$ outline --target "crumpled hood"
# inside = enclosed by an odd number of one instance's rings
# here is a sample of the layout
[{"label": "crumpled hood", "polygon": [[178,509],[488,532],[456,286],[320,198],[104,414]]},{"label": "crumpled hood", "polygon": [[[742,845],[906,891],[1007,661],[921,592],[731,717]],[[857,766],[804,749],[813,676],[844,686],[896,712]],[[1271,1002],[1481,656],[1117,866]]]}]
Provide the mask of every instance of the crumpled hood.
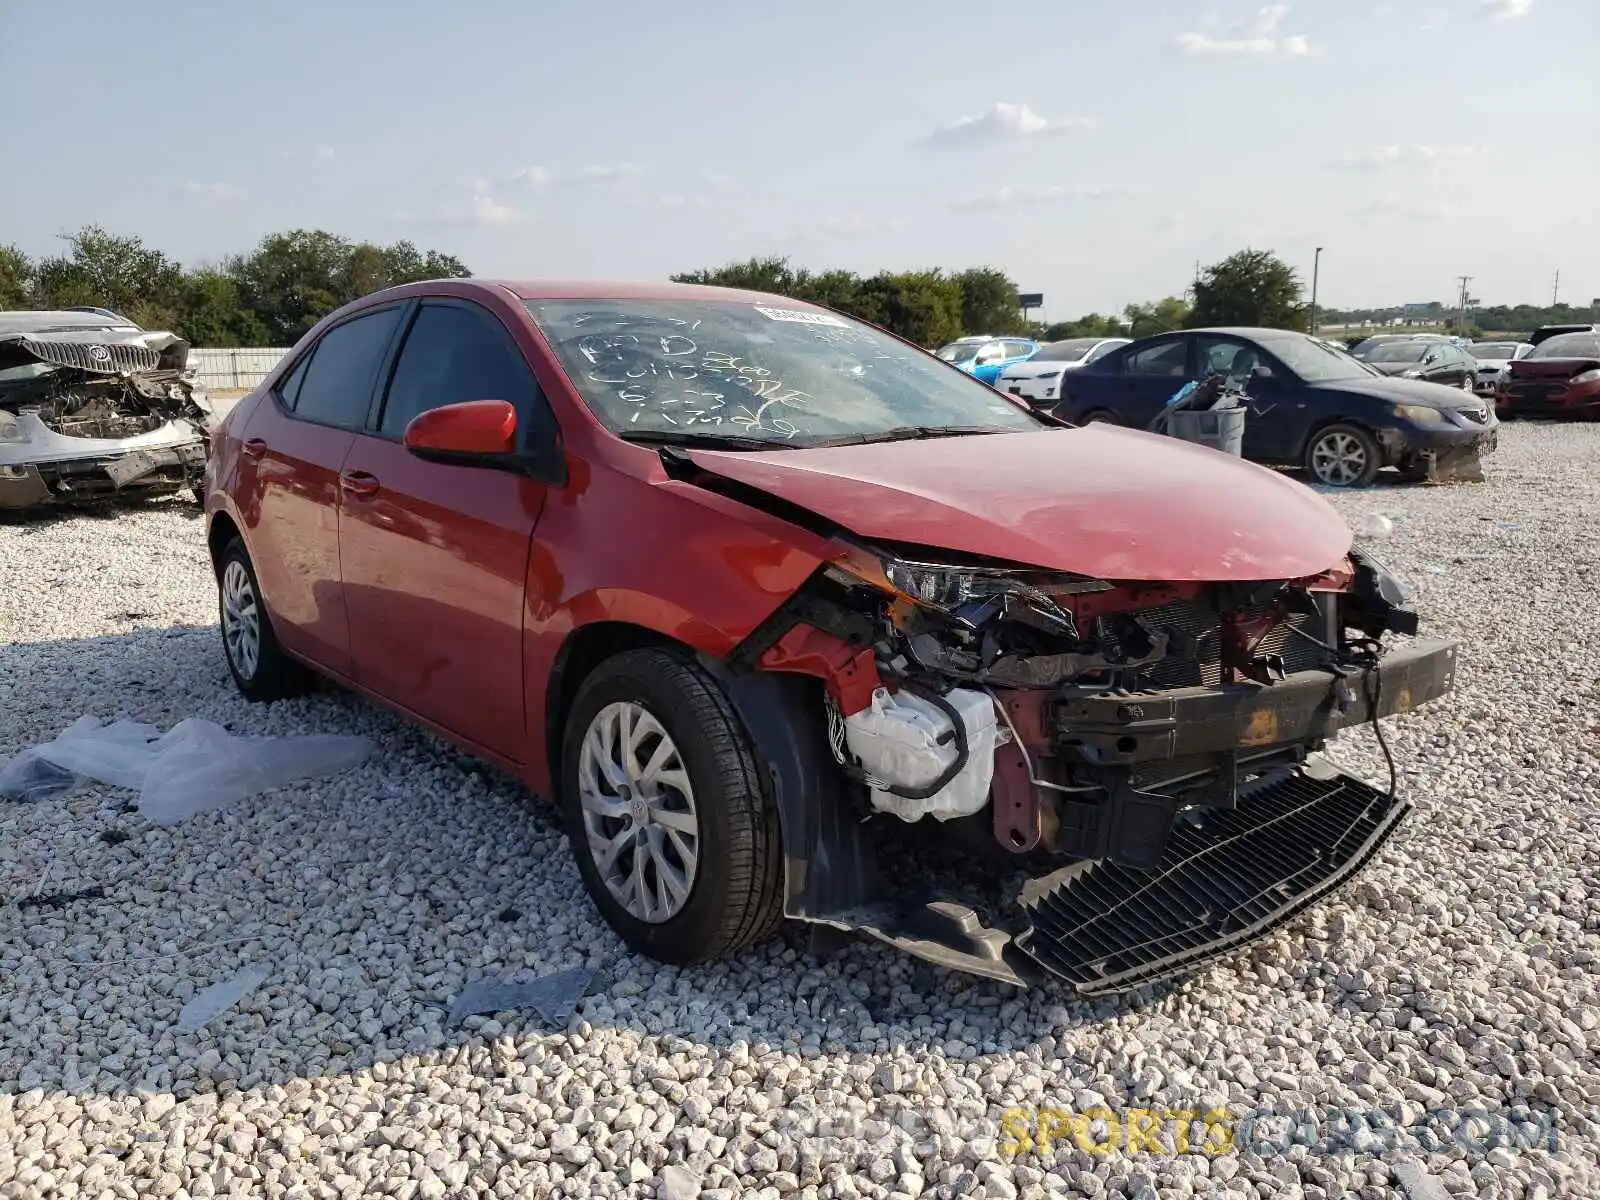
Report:
[{"label": "crumpled hood", "polygon": [[1207,448],[1103,423],[1080,428],[950,437],[840,447],[750,452],[689,450],[696,465],[816,513],[865,539],[908,543],[1111,580],[1185,582],[1290,579],[1312,576],[1339,564],[1351,548],[1351,529],[1323,498],[1293,479]]},{"label": "crumpled hood", "polygon": [[[1324,389],[1360,395],[1388,402],[1427,406],[1442,409],[1474,405],[1475,401],[1461,389],[1419,379],[1369,377],[1318,385]],[[1403,367],[1407,364],[1383,364]]]}]

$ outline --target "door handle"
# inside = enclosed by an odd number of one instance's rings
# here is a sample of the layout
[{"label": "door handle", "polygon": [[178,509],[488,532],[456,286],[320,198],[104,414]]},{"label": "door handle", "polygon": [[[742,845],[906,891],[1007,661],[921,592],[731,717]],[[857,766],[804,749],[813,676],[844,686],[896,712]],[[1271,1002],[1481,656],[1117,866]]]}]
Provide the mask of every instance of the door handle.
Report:
[{"label": "door handle", "polygon": [[381,486],[379,480],[368,472],[360,471],[349,471],[341,474],[340,483],[342,490],[354,496],[366,497],[376,494]]},{"label": "door handle", "polygon": [[253,460],[258,460],[264,455],[267,449],[267,444],[265,440],[260,438],[249,438],[242,443],[242,450],[245,456]]}]

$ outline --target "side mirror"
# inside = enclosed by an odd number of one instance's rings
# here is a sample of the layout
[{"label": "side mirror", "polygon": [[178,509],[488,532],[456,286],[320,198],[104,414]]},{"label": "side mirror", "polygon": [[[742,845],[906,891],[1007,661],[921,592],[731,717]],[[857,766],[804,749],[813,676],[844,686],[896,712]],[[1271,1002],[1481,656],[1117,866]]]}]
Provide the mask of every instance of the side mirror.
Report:
[{"label": "side mirror", "polygon": [[447,405],[423,412],[410,421],[403,434],[403,443],[409,452],[424,460],[462,465],[509,466],[516,461],[517,439],[517,420],[515,408],[504,400],[480,400]]}]

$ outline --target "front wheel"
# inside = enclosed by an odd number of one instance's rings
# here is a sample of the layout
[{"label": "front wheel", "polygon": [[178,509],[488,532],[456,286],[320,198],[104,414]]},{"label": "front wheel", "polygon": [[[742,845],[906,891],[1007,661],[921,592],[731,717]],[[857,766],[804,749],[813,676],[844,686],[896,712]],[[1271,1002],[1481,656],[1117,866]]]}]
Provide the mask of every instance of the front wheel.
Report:
[{"label": "front wheel", "polygon": [[1379,449],[1373,436],[1358,425],[1336,424],[1319,430],[1313,435],[1306,452],[1305,465],[1310,474],[1320,483],[1334,487],[1364,487],[1373,483],[1380,465]]},{"label": "front wheel", "polygon": [[561,797],[570,840],[585,885],[602,916],[632,949],[666,963],[691,964],[731,955],[766,939],[782,918],[780,826],[753,746],[717,683],[687,657],[661,648],[627,652],[604,663],[582,683],[566,724],[561,759]]},{"label": "front wheel", "polygon": [[1475,375],[1469,374],[1462,380],[1461,388],[1470,395],[1476,395],[1477,381]]},{"label": "front wheel", "polygon": [[1121,425],[1116,415],[1106,409],[1095,409],[1086,414],[1081,420],[1080,424],[1102,423],[1112,425]]}]

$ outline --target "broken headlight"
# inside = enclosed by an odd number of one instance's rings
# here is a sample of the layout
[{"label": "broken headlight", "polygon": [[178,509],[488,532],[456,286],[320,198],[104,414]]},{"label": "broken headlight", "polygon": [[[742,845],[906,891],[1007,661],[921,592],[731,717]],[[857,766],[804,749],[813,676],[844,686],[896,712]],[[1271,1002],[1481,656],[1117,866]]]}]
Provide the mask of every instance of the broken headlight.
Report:
[{"label": "broken headlight", "polygon": [[1009,594],[1059,596],[1111,590],[1112,584],[1080,575],[1019,567],[941,563],[903,558],[892,555],[878,556],[854,549],[834,564],[836,568],[858,580],[932,608],[951,611],[970,603]]}]

